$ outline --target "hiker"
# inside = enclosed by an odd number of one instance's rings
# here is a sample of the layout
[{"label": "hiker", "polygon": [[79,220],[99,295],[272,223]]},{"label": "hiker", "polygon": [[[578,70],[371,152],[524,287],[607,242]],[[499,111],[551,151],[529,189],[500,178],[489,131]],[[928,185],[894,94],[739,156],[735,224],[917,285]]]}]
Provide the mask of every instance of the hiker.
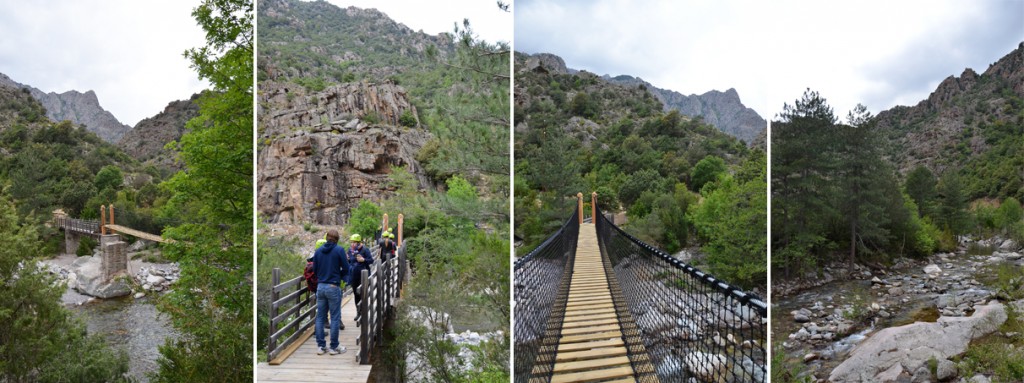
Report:
[{"label": "hiker", "polygon": [[[343,293],[341,284],[349,274],[351,269],[345,255],[344,249],[338,245],[339,235],[337,231],[332,229],[327,232],[325,244],[316,249],[313,256],[312,265],[317,281],[316,299],[317,311],[315,326],[315,335],[318,348],[316,354],[321,355],[329,351],[332,356],[346,351],[345,347],[338,348],[339,342],[341,300]],[[324,326],[329,314],[331,330],[330,335],[330,348],[326,349]]]},{"label": "hiker", "polygon": [[368,248],[363,245],[361,236],[358,234],[352,234],[350,238],[351,245],[347,253],[348,257],[348,261],[351,266],[350,278],[349,282],[353,289],[355,299],[356,307],[359,308],[362,297],[359,288],[361,284],[361,272],[364,270],[369,270],[370,265],[372,265],[374,261]]},{"label": "hiker", "polygon": [[385,232],[382,236],[381,241],[379,245],[380,249],[380,258],[382,261],[386,261],[394,257],[396,251],[397,245],[394,241],[394,234],[389,232]]},{"label": "hiker", "polygon": [[[307,284],[307,290],[312,294],[315,305],[318,281],[313,266],[313,258],[317,250],[325,244],[327,243],[326,236],[325,237],[317,240],[315,244],[314,251],[307,259],[307,263],[304,272],[303,276]],[[340,324],[340,330],[345,330],[345,325],[343,320]],[[343,254],[346,250],[342,247]]]}]

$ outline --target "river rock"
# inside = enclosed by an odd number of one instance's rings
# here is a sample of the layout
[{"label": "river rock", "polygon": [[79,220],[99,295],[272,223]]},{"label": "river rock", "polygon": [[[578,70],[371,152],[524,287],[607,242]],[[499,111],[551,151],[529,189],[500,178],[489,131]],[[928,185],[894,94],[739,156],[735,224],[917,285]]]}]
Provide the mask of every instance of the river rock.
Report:
[{"label": "river rock", "polygon": [[1011,239],[1007,239],[1001,243],[999,247],[1000,250],[1014,250],[1018,248],[1018,247],[1017,243],[1013,240]]},{"label": "river rock", "polygon": [[136,299],[140,299],[146,296],[147,295],[143,292],[139,292],[134,295],[135,300]]},{"label": "river rock", "polygon": [[108,281],[103,278],[101,261],[100,257],[84,256],[75,260],[70,267],[71,272],[75,273],[77,282],[75,289],[84,294],[100,298],[111,298],[123,296],[130,294],[131,290],[126,282],[121,278],[115,277]]},{"label": "river rock", "polygon": [[930,264],[930,265],[925,266],[924,271],[929,277],[933,279],[935,278],[942,273],[941,269],[938,265],[934,264]]},{"label": "river rock", "polygon": [[911,383],[931,383],[931,374],[927,366],[919,366],[915,371],[911,379]]},{"label": "river rock", "polygon": [[983,375],[979,374],[977,374],[970,378],[969,383],[991,383],[991,379]]},{"label": "river rock", "polygon": [[938,362],[936,370],[936,378],[940,381],[946,381],[956,377],[957,375],[957,368],[955,364],[951,361],[947,359],[943,359]]},{"label": "river rock", "polygon": [[162,284],[167,281],[165,277],[154,275],[149,275],[146,279],[147,283],[155,286],[158,285]]},{"label": "river rock", "polygon": [[805,308],[798,310],[792,312],[794,319],[797,323],[805,323],[810,321],[810,318],[813,313]]},{"label": "river rock", "polygon": [[698,378],[706,381],[714,379],[715,377],[724,375],[728,368],[725,356],[717,354],[711,354],[697,351],[689,354],[683,359],[687,369]]},{"label": "river rock", "polygon": [[942,317],[935,323],[919,322],[902,326],[883,329],[866,339],[851,352],[849,358],[831,372],[829,380],[836,383],[874,381],[884,381],[881,375],[889,375],[898,368],[898,372],[907,371],[915,371],[931,358],[944,359],[963,353],[970,341],[995,331],[1007,318],[1004,306],[996,301],[987,305],[977,306],[973,316],[952,318]]}]

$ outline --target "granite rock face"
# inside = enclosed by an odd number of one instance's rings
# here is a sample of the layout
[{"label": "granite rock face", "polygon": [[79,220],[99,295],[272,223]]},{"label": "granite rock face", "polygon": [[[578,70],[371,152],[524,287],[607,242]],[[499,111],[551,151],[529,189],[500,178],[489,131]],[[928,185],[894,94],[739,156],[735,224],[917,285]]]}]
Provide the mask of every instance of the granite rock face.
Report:
[{"label": "granite rock face", "polygon": [[30,92],[46,109],[46,116],[53,121],[59,121],[68,120],[75,124],[85,125],[88,130],[95,133],[104,140],[111,143],[117,142],[131,127],[120,122],[109,112],[100,106],[97,95],[90,90],[84,93],[74,90],[61,93],[50,92],[46,93],[33,87],[17,83],[5,75],[0,74],[0,84],[21,88],[27,88]]},{"label": "granite rock face", "polygon": [[348,218],[348,212],[362,200],[380,201],[394,190],[388,183],[388,176],[395,167],[403,166],[416,177],[421,188],[431,187],[430,181],[415,155],[431,136],[428,132],[417,127],[399,126],[399,117],[407,112],[416,117],[416,109],[409,101],[403,88],[393,84],[350,83],[329,87],[323,91],[308,95],[288,84],[266,82],[261,85],[261,106],[267,106],[261,119],[258,179],[258,206],[260,214],[270,222],[309,222],[327,225],[343,224]]},{"label": "granite rock face", "polygon": [[158,166],[177,170],[181,170],[183,164],[176,164],[174,160],[174,152],[163,147],[168,143],[179,139],[186,133],[185,124],[199,114],[199,107],[195,102],[200,94],[195,94],[189,99],[170,102],[163,111],[152,117],[140,121],[133,129],[129,131],[117,142],[117,146],[134,158],[142,162],[154,164]]}]

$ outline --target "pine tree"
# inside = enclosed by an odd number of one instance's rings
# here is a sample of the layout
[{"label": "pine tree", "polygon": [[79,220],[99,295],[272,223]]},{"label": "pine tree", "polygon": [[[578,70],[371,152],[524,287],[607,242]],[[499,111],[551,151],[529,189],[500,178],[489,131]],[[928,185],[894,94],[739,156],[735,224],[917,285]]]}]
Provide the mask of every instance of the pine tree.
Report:
[{"label": "pine tree", "polygon": [[776,250],[773,260],[782,267],[785,275],[790,276],[796,269],[814,263],[810,253],[826,243],[824,223],[834,216],[834,209],[829,202],[831,184],[827,177],[834,165],[830,154],[834,152],[833,132],[836,118],[826,100],[816,92],[807,89],[801,98],[795,101],[794,105],[785,104],[779,121],[772,126],[772,140],[773,246]]},{"label": "pine tree", "polygon": [[839,189],[835,195],[842,218],[848,228],[850,245],[848,261],[851,269],[856,261],[858,248],[866,248],[872,242],[879,246],[887,239],[888,231],[885,227],[889,220],[886,210],[886,175],[893,172],[883,158],[882,144],[871,115],[863,105],[858,104],[848,115],[847,120],[848,125],[839,126],[839,143],[837,149],[836,179]]}]

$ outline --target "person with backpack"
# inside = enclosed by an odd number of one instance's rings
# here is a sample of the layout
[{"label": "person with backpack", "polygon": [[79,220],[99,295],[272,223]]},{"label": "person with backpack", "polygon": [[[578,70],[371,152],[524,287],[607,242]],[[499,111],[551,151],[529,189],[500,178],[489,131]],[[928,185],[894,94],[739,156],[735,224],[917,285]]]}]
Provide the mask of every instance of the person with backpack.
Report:
[{"label": "person with backpack", "polygon": [[[332,356],[346,351],[345,347],[339,348],[339,335],[341,320],[340,316],[343,288],[341,284],[350,273],[350,267],[344,249],[338,245],[339,235],[336,230],[328,230],[326,237],[326,243],[315,250],[312,260],[312,270],[316,278],[316,296],[317,312],[315,324],[315,336],[318,348],[316,354],[321,355],[329,351]],[[324,327],[329,314],[330,318],[330,348],[326,350]]]},{"label": "person with backpack", "polygon": [[[315,304],[318,281],[313,266],[313,254],[307,260],[303,276],[307,284],[307,290],[312,294],[314,301],[314,306]],[[317,249],[318,249],[327,243],[326,236],[325,237],[317,240],[314,249],[314,256]],[[345,325],[342,320],[340,323],[340,330],[345,330]],[[343,252],[348,251],[343,248],[342,247]]]},{"label": "person with backpack", "polygon": [[394,257],[396,252],[397,248],[396,242],[394,242],[394,235],[388,231],[381,235],[383,236],[379,245],[380,249],[380,258],[382,261],[386,261]]},{"label": "person with backpack", "polygon": [[363,246],[362,239],[359,234],[351,234],[350,239],[351,245],[347,253],[348,261],[351,266],[349,282],[353,289],[355,299],[356,307],[361,307],[360,304],[362,299],[362,295],[359,289],[361,285],[361,272],[364,270],[369,270],[374,261],[369,249]]}]

